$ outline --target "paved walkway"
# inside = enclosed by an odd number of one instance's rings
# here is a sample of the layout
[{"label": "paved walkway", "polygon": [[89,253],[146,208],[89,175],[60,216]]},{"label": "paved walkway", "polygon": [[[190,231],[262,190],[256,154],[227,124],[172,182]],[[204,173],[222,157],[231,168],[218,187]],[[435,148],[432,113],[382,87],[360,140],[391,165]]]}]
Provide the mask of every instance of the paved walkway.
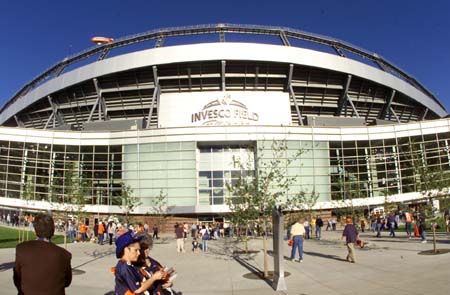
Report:
[{"label": "paved walkway", "polygon": [[[322,240],[307,240],[304,245],[304,263],[292,262],[285,259],[285,271],[290,274],[285,278],[289,290],[282,292],[274,292],[269,283],[263,280],[246,278],[254,269],[263,269],[263,256],[261,251],[255,254],[241,255],[237,258],[232,255],[233,251],[244,247],[243,243],[237,243],[235,239],[226,238],[218,241],[210,241],[209,246],[211,251],[206,254],[188,252],[184,254],[177,254],[174,239],[168,237],[166,243],[155,243],[151,255],[162,263],[176,268],[178,274],[173,288],[185,295],[194,294],[205,295],[246,294],[250,295],[281,294],[393,294],[397,295],[432,294],[450,294],[450,253],[438,255],[417,255],[421,251],[434,248],[430,239],[427,244],[421,244],[418,239],[408,240],[402,232],[397,238],[389,238],[386,231],[381,239],[374,238],[374,234],[365,232],[362,236],[368,244],[365,249],[357,250],[357,263],[353,264],[345,262],[346,248],[340,239],[341,231],[331,232],[324,231]],[[69,244],[67,249],[73,253],[72,267],[76,269],[72,284],[67,290],[66,295],[100,295],[107,294],[114,289],[114,280],[108,269],[116,264],[115,247],[107,245],[101,246],[90,243]],[[12,264],[14,260],[15,249],[0,249],[0,294],[16,294],[12,279]],[[438,240],[438,249],[450,249],[450,242],[446,234],[440,234]],[[254,239],[249,242],[250,249],[262,250],[262,239]],[[284,249],[285,257],[289,257],[290,249],[287,245]],[[190,249],[190,239],[186,240],[186,250]],[[273,260],[269,260],[269,265],[272,270]],[[272,249],[272,241],[269,239],[269,249]]]}]

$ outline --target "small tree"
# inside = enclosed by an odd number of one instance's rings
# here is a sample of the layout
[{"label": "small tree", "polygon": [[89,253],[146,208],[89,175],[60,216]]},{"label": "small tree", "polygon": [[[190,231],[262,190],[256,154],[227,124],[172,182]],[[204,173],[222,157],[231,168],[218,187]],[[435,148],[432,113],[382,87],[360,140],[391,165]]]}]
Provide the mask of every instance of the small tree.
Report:
[{"label": "small tree", "polygon": [[245,230],[245,250],[248,254],[248,227],[251,221],[257,220],[259,215],[256,207],[252,203],[252,195],[254,192],[254,187],[253,180],[248,176],[241,176],[232,187],[230,183],[227,184],[228,191],[232,192],[232,197],[225,200],[230,209],[232,213],[230,214],[231,220],[237,227],[244,226]]},{"label": "small tree", "polygon": [[83,220],[85,216],[85,212],[86,198],[90,190],[91,184],[92,182],[81,176],[78,169],[77,170],[73,162],[68,162],[66,165],[66,170],[64,176],[64,192],[66,197],[65,199],[67,203],[64,207],[64,243],[67,247],[67,237],[68,217],[69,213],[73,215],[76,215],[78,220]]},{"label": "small tree", "polygon": [[[263,238],[264,266],[264,277],[268,277],[267,238],[267,234],[268,222],[272,215],[272,209],[276,205],[286,201],[289,187],[295,180],[295,177],[287,176],[287,169],[295,159],[297,159],[304,151],[299,149],[292,157],[287,158],[287,153],[288,149],[286,140],[279,141],[273,140],[271,146],[271,155],[267,159],[264,154],[264,144],[258,148],[255,160],[255,174],[251,177],[247,175],[241,174],[238,180],[235,184],[228,184],[228,189],[235,200],[228,201],[230,208],[236,210],[231,213],[237,219],[247,222],[254,217],[262,227],[264,233]],[[241,170],[248,170],[250,163],[240,163]]]},{"label": "small tree", "polygon": [[172,207],[168,205],[168,196],[161,188],[159,195],[151,199],[151,210],[152,211],[147,214],[153,215],[156,219],[156,224],[159,229],[162,228],[162,224],[165,224],[165,220],[171,215],[168,215]]},{"label": "small tree", "polygon": [[139,197],[137,197],[133,196],[133,189],[128,185],[122,182],[121,185],[121,196],[120,196],[122,203],[123,204],[118,206],[122,209],[125,216],[125,222],[128,226],[132,221],[133,220],[130,215],[134,210],[142,204]]}]

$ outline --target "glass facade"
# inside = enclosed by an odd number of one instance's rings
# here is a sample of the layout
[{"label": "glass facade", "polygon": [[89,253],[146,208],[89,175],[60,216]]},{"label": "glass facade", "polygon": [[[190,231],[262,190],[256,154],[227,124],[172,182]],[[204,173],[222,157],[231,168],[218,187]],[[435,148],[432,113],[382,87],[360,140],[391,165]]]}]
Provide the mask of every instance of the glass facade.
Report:
[{"label": "glass facade", "polygon": [[[193,140],[178,140],[163,142],[136,143],[131,144],[122,139],[123,145],[104,140],[104,145],[33,143],[28,139],[23,141],[6,140],[10,135],[0,135],[0,198],[70,203],[74,185],[82,183],[85,187],[85,204],[90,205],[121,205],[121,188],[127,184],[133,191],[133,195],[141,197],[142,207],[151,206],[152,200],[162,192],[168,196],[168,205],[185,208],[185,213],[195,213],[196,206],[209,206],[211,212],[214,205],[225,205],[230,194],[227,189],[227,184],[233,185],[240,176],[253,176],[258,166],[258,160],[267,162],[275,159],[271,140],[262,139],[268,134],[263,130],[256,136],[249,141],[231,140],[195,140],[193,135],[185,136]],[[295,178],[285,195],[293,195],[301,191],[319,193],[319,202],[404,194],[424,190],[424,172],[450,171],[450,129],[447,125],[450,121],[445,119],[429,123],[430,128],[422,128],[420,124],[403,125],[398,132],[370,133],[372,128],[361,129],[348,137],[331,135],[329,140],[299,139],[284,139],[287,147],[282,156],[276,156],[285,167],[286,176]],[[202,135],[204,139],[213,138],[216,134],[209,131]],[[310,129],[296,127],[290,130],[305,132]],[[280,128],[286,138],[289,132]],[[441,173],[441,177],[448,177],[448,173]],[[400,127],[388,127],[387,131]],[[225,135],[233,138],[232,132]]]},{"label": "glass facade", "polygon": [[199,147],[199,170],[198,174],[199,188],[199,204],[206,205],[221,205],[225,204],[225,198],[231,196],[227,188],[227,184],[234,185],[239,178],[253,175],[255,167],[255,148],[250,144],[248,145],[203,146]]}]

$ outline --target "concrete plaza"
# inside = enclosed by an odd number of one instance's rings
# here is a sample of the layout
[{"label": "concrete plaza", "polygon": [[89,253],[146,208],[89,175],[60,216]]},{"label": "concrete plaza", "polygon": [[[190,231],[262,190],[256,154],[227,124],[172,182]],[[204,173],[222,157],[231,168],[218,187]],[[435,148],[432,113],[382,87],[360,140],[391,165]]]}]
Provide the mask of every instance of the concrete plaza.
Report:
[{"label": "concrete plaza", "polygon": [[[192,294],[212,294],[216,295],[235,294],[304,294],[308,295],[319,294],[446,294],[450,293],[450,253],[437,255],[417,255],[420,251],[433,249],[430,233],[428,243],[422,244],[417,238],[409,240],[404,233],[398,233],[396,238],[389,238],[388,232],[384,232],[382,238],[375,238],[373,233],[367,232],[361,234],[368,246],[364,249],[358,249],[356,253],[358,262],[354,264],[345,261],[347,248],[340,239],[342,231],[323,231],[321,240],[307,240],[304,244],[304,259],[303,263],[289,261],[290,249],[287,244],[284,248],[287,291],[274,292],[269,283],[260,279],[252,279],[254,271],[263,270],[262,239],[258,238],[249,241],[250,250],[258,250],[257,254],[247,254],[233,255],[233,251],[245,248],[243,243],[237,243],[235,238],[227,238],[209,242],[210,253],[194,253],[190,252],[191,238],[187,239],[185,245],[187,251],[183,254],[176,252],[176,243],[172,236],[165,236],[165,243],[155,242],[151,255],[164,265],[176,267],[178,275],[174,282],[174,289],[185,295]],[[109,269],[116,264],[115,247],[107,245],[102,246],[91,243],[77,243],[68,245],[68,250],[73,254],[72,265],[74,269],[73,281],[65,294],[102,295],[114,290],[114,279]],[[12,279],[12,268],[15,253],[15,249],[0,249],[0,294],[17,294]],[[438,249],[450,249],[450,242],[447,234],[438,234]],[[273,271],[273,258],[269,255],[269,269]],[[272,250],[272,240],[268,239],[269,250]]]}]

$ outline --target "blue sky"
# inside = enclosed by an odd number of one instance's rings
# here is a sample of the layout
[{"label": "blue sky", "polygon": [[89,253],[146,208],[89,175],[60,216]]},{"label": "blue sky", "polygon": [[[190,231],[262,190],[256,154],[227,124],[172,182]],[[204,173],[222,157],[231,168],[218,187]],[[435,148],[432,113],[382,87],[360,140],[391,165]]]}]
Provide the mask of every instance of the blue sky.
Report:
[{"label": "blue sky", "polygon": [[377,53],[386,58],[416,78],[437,96],[450,111],[450,1],[442,0],[427,1],[407,0],[324,0],[306,1],[296,0],[288,1],[244,0],[210,1],[198,0],[189,1],[149,0],[84,0],[70,1],[40,0],[17,0],[0,2],[0,34],[2,38],[0,49],[0,104],[2,105],[26,83],[66,56],[91,47],[90,38],[96,36],[121,37],[150,30],[157,28],[212,23],[234,23],[285,26],[337,38]]}]

